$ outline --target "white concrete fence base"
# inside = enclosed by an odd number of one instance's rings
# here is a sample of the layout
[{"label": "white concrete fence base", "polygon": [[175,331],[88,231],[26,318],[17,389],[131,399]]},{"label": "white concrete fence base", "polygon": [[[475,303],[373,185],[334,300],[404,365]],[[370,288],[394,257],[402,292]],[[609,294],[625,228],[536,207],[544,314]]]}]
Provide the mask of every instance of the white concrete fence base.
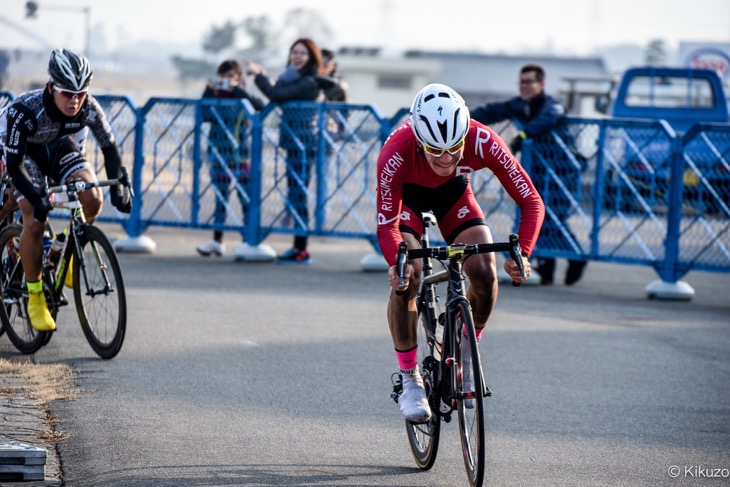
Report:
[{"label": "white concrete fence base", "polygon": [[269,245],[261,244],[253,246],[245,242],[243,242],[237,246],[234,251],[234,256],[236,261],[251,262],[270,262],[275,260],[276,256],[276,252]]},{"label": "white concrete fence base", "polygon": [[154,253],[156,250],[156,243],[150,238],[146,236],[141,236],[137,237],[124,237],[114,240],[114,246],[116,250],[120,252],[139,253]]},{"label": "white concrete fence base", "polygon": [[645,289],[648,299],[669,300],[678,300],[689,301],[694,297],[695,293],[694,289],[687,283],[683,281],[678,281],[674,283],[665,282],[660,280],[657,280],[650,283]]},{"label": "white concrete fence base", "polygon": [[387,272],[390,267],[384,257],[380,254],[375,253],[373,254],[369,254],[362,258],[360,262],[362,270],[368,272],[380,272],[382,271]]}]

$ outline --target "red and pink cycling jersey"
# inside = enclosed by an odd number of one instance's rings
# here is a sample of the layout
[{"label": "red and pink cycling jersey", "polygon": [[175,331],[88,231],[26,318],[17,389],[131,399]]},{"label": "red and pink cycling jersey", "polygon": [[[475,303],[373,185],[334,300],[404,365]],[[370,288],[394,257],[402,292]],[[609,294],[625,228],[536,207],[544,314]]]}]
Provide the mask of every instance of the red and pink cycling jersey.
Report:
[{"label": "red and pink cycling jersey", "polygon": [[[412,228],[421,228],[401,219],[411,219],[413,214],[404,206],[404,192],[425,194],[429,198],[439,198],[439,192],[428,192],[435,188],[449,188],[451,179],[468,177],[474,171],[486,168],[491,170],[520,208],[521,215],[518,231],[522,250],[528,256],[532,253],[544,218],[544,206],[542,200],[526,172],[510,152],[503,140],[490,128],[471,119],[462,159],[452,175],[445,177],[437,175],[430,167],[407,120],[390,134],[379,154],[377,169],[377,236],[382,253],[390,266],[395,264],[399,244],[402,240],[399,226],[403,224]],[[459,229],[463,222],[455,221],[468,215],[471,220],[484,218],[469,185],[464,189],[462,197],[454,201],[454,208],[441,217],[439,225],[445,237],[453,229]]]}]

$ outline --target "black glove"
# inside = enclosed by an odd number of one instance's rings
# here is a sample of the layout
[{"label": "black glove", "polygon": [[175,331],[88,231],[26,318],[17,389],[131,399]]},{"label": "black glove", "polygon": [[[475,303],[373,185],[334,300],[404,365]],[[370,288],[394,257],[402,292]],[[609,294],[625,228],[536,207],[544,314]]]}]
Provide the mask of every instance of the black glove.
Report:
[{"label": "black glove", "polygon": [[130,195],[128,190],[121,185],[115,185],[110,188],[110,197],[112,205],[120,212],[129,214],[131,212],[132,204]]},{"label": "black glove", "polygon": [[38,201],[33,208],[33,214],[35,219],[40,222],[46,222],[48,217],[49,212],[52,210],[52,205],[48,197],[41,197]]}]

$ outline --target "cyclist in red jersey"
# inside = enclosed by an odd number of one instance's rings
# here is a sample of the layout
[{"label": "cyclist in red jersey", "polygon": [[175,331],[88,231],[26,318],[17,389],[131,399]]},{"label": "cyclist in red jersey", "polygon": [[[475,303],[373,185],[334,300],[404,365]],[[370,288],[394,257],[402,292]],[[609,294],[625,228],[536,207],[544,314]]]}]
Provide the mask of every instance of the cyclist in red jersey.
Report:
[{"label": "cyclist in red jersey", "polygon": [[[488,226],[471,188],[469,176],[474,170],[490,169],[519,207],[521,216],[518,231],[522,251],[527,258],[534,248],[544,217],[544,204],[529,177],[499,136],[489,128],[471,119],[463,99],[451,87],[431,83],[416,95],[411,108],[411,116],[390,134],[379,154],[377,173],[377,235],[381,250],[390,267],[388,274],[392,291],[389,299],[387,316],[403,382],[403,392],[399,400],[400,409],[407,420],[417,422],[430,420],[431,413],[418,366],[416,330],[417,323],[416,300],[421,272],[421,260],[408,261],[404,286],[400,286],[395,264],[399,243],[404,240],[409,248],[418,248],[423,226],[421,213],[433,211],[443,237],[449,243],[477,244],[494,242]],[[471,282],[466,295],[471,303],[478,339],[481,334],[496,302],[498,287],[496,258],[494,253],[471,255],[464,263],[464,269]],[[514,281],[523,282],[519,270],[513,259],[507,259],[503,267]],[[465,385],[474,382],[465,372],[472,369],[464,363]],[[469,346],[462,351],[465,361],[470,360]],[[525,258],[525,273],[530,278],[530,263]]]}]

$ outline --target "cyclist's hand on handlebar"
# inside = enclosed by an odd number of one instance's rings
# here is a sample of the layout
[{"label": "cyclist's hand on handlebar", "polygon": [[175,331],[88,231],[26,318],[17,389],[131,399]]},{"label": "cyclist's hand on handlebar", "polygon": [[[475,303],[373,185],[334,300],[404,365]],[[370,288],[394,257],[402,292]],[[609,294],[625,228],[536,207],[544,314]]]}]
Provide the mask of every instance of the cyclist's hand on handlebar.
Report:
[{"label": "cyclist's hand on handlebar", "polygon": [[510,258],[505,260],[504,265],[504,269],[509,275],[514,282],[521,283],[527,281],[531,274],[531,267],[529,262],[527,258],[523,258],[523,262],[526,278],[522,278],[519,268],[517,264],[513,259]]},{"label": "cyclist's hand on handlebar", "polygon": [[409,286],[409,280],[412,275],[414,270],[413,266],[410,263],[406,265],[404,275],[404,285],[400,287],[400,280],[398,274],[397,266],[391,266],[388,271],[389,283],[393,290],[399,292],[403,292],[407,290]]},{"label": "cyclist's hand on handlebar", "polygon": [[49,198],[46,196],[40,198],[33,207],[33,214],[35,219],[40,222],[47,222],[49,212],[52,210],[52,204]]},{"label": "cyclist's hand on handlebar", "polygon": [[131,213],[132,203],[131,198],[128,190],[121,185],[115,185],[110,188],[110,197],[112,205],[119,211],[123,213]]}]

